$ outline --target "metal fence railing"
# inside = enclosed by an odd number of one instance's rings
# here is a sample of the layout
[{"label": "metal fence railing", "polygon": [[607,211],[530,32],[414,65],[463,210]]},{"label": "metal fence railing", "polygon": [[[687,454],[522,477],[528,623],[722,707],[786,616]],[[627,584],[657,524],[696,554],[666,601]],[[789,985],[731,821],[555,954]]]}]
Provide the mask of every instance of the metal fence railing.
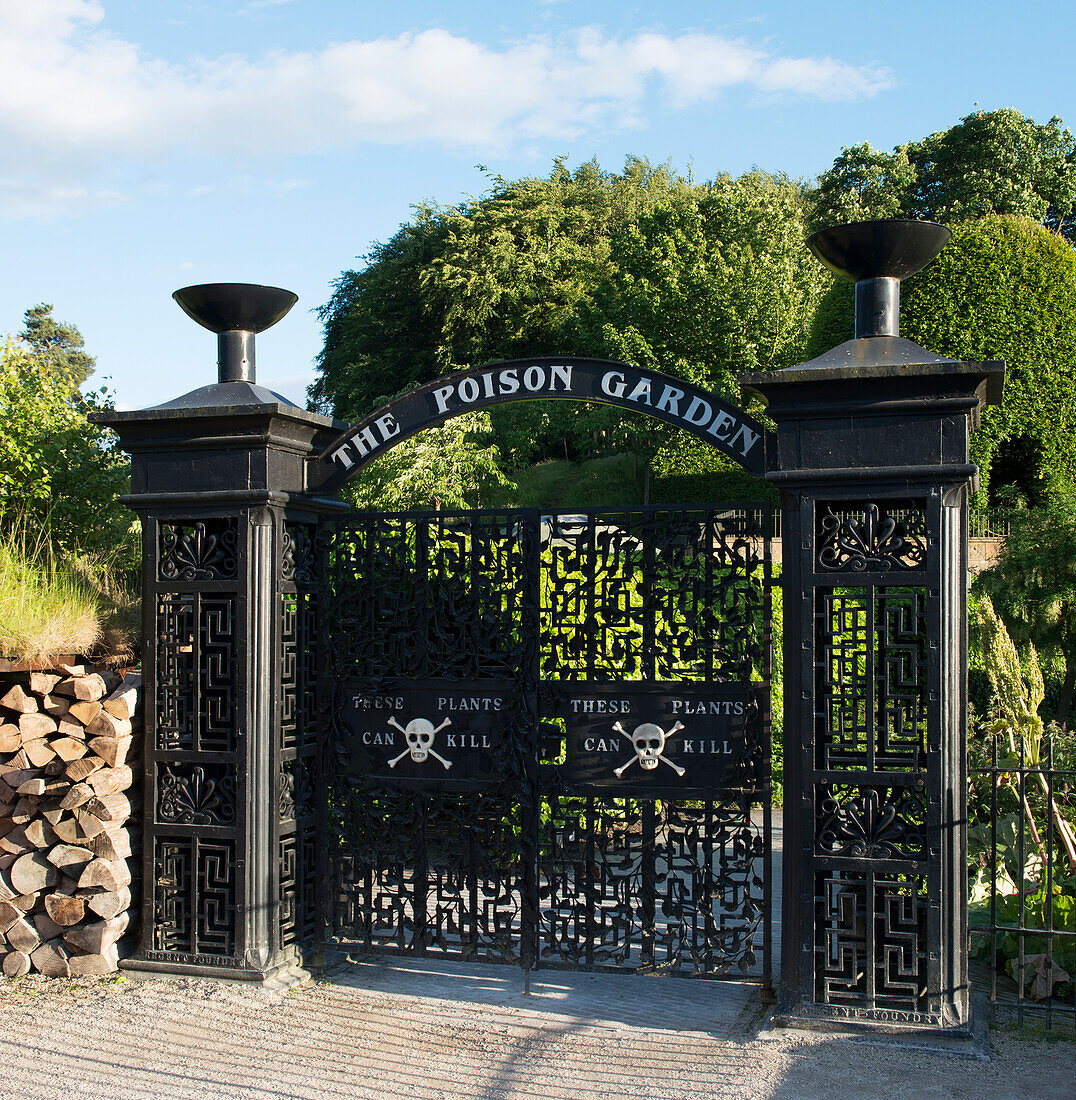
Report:
[{"label": "metal fence railing", "polygon": [[1002,539],[1008,536],[1009,530],[1009,521],[1007,513],[1001,510],[971,509],[969,513],[969,537],[974,538],[991,538]]},{"label": "metal fence railing", "polygon": [[1032,1022],[1076,1035],[1076,842],[1073,827],[1076,822],[1076,733],[1053,725],[1040,739],[1024,738],[1004,728],[974,734],[969,750],[969,863],[972,982],[987,991],[995,1013],[1022,1026]]}]

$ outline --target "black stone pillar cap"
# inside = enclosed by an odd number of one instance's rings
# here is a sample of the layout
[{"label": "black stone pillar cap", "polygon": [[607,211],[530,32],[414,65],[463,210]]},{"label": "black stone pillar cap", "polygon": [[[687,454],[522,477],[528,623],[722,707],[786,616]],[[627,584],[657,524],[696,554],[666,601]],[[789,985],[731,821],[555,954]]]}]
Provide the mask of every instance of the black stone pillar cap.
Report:
[{"label": "black stone pillar cap", "polygon": [[293,292],[280,288],[256,284],[234,283],[210,283],[190,286],[176,290],[172,296],[183,311],[200,325],[217,334],[229,331],[242,331],[260,333],[280,321],[298,301],[298,296]]},{"label": "black stone pillar cap", "polygon": [[877,278],[905,279],[926,267],[950,241],[952,234],[947,227],[930,221],[891,219],[858,222],[828,227],[812,234],[806,239],[807,246],[820,262],[840,278],[854,282]]}]

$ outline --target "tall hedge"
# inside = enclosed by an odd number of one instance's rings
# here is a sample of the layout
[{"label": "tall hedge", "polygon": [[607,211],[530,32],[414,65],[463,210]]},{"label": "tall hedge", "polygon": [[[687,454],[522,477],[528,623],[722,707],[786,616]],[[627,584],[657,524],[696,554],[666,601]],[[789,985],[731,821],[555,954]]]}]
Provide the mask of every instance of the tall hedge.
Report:
[{"label": "tall hedge", "polygon": [[[1003,404],[984,411],[982,426],[972,439],[972,460],[981,466],[985,486],[1000,446],[1008,441],[1019,448],[1029,465],[1025,483],[1044,490],[1053,484],[1073,481],[1076,470],[1076,251],[1060,236],[1024,217],[993,216],[956,226],[952,242],[932,265],[902,285],[901,334],[930,350],[958,360],[1005,360],[1008,366]],[[823,298],[814,320],[807,356],[813,357],[853,336],[853,300],[851,283],[836,282]]]}]

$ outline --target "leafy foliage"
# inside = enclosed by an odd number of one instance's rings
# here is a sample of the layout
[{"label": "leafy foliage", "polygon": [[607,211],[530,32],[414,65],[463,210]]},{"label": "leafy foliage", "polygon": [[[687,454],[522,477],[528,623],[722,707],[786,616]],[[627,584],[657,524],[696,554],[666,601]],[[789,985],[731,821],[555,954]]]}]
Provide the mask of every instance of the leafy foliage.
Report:
[{"label": "leafy foliage", "polygon": [[581,327],[601,328],[602,348],[609,356],[673,373],[735,401],[738,395],[735,372],[788,366],[799,358],[808,334],[807,326],[823,284],[818,267],[803,247],[805,205],[801,186],[788,179],[755,171],[737,179],[725,176],[703,186],[681,189],[654,210],[622,228],[612,240],[610,277],[595,292],[593,305],[584,310]]},{"label": "leafy foliage", "polygon": [[674,433],[663,445],[652,461],[652,481],[651,504],[720,501],[770,502],[774,506],[779,505],[779,492],[764,479],[751,474],[699,439],[686,433]]},{"label": "leafy foliage", "polygon": [[496,487],[506,485],[506,480],[499,467],[497,449],[487,443],[490,431],[488,414],[473,411],[426,430],[394,447],[365,468],[348,486],[352,502],[363,508],[376,508],[385,510],[463,508],[487,504],[490,492]]},{"label": "leafy foliage", "polygon": [[[976,361],[1004,359],[1007,365],[1003,404],[983,411],[981,428],[971,437],[972,460],[980,465],[987,483],[996,454],[1022,440],[1028,454],[1022,475],[1026,487],[1038,494],[1076,477],[1076,309],[1076,252],[1061,238],[1021,216],[991,216],[956,226],[953,240],[934,263],[902,285],[901,333],[932,351],[954,358]],[[816,356],[852,336],[852,284],[834,282],[816,316],[807,355]]]},{"label": "leafy foliage", "polygon": [[987,596],[979,598],[976,609],[983,660],[990,679],[998,718],[977,730],[970,747],[969,828],[970,915],[973,955],[1004,969],[1037,1000],[1054,995],[1071,996],[1075,945],[1069,936],[1019,935],[1019,929],[1076,932],[1076,835],[1073,828],[1072,781],[1076,773],[1076,737],[1055,725],[1047,729],[1039,715],[1045,691],[1035,647],[1029,643],[1023,661]]},{"label": "leafy foliage", "polygon": [[1009,531],[992,566],[977,578],[977,587],[990,595],[1017,641],[1032,645],[1045,655],[1059,657],[1064,670],[1062,689],[1055,718],[1058,722],[1067,723],[1076,684],[1076,490],[1070,488],[1049,498],[1043,506],[1036,508],[1019,508],[1011,514]]},{"label": "leafy foliage", "polygon": [[[972,884],[969,908],[972,958],[1003,968],[1037,1002],[1051,996],[1071,1001],[1076,964],[1076,876],[1058,873],[1049,885],[1036,862],[1011,881],[1011,888],[1001,888],[992,909],[999,930],[994,944],[987,930],[991,925],[991,893],[985,867],[980,868]],[[1009,814],[998,820],[999,857],[1016,852],[1019,832],[1017,815]],[[1048,937],[1043,933],[1048,929],[1069,934]],[[1015,884],[1021,881],[1025,883],[1023,891]],[[1020,928],[1028,930],[1021,937]]]},{"label": "leafy foliage", "polygon": [[53,306],[49,304],[39,304],[26,310],[24,316],[24,329],[18,337],[29,347],[31,356],[56,376],[66,378],[73,393],[77,392],[94,370],[97,359],[84,351],[84,340],[77,326],[57,321],[52,315]]},{"label": "leafy foliage", "polygon": [[906,217],[933,220],[951,225],[987,215],[1018,215],[1038,221],[1076,242],[1076,140],[1058,117],[1040,125],[1011,108],[975,112],[945,131],[899,146],[890,155],[863,144],[843,149],[831,168],[818,179],[813,220],[815,227],[876,218]]},{"label": "leafy foliage", "polygon": [[579,508],[610,508],[635,506],[642,503],[643,492],[641,464],[633,453],[621,453],[578,461],[559,460],[541,463],[514,473],[515,484],[507,488],[499,501],[505,504],[539,508],[546,512]]},{"label": "leafy foliage", "polygon": [[103,406],[104,394],[83,398],[73,396],[68,384],[69,376],[9,341],[0,351],[0,530],[47,531],[54,544],[60,549],[91,549],[119,542],[131,521],[116,498],[127,487],[128,469],[125,457],[115,448],[113,434],[88,422],[87,412]]}]

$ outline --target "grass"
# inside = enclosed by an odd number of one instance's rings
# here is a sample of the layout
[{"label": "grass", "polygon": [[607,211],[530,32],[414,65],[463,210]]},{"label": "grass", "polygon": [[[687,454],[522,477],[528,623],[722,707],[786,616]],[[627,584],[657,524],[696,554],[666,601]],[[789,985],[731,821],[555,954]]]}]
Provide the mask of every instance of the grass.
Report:
[{"label": "grass", "polygon": [[621,507],[640,504],[642,500],[642,466],[637,466],[632,454],[620,454],[575,462],[562,460],[545,462],[521,471],[516,476],[516,484],[507,488],[496,502],[501,506],[533,507],[551,511],[576,508]]},{"label": "grass", "polygon": [[[577,508],[616,508],[638,506],[643,502],[644,473],[642,461],[628,452],[576,462],[561,460],[544,462],[513,474],[516,483],[495,494],[491,504],[500,507],[535,507],[546,511],[569,510]],[[776,500],[776,492],[762,480],[737,469],[694,474],[650,477],[650,502],[656,505],[745,500],[749,501]]]},{"label": "grass", "polygon": [[106,559],[84,556],[77,557],[55,553],[44,536],[31,540],[19,532],[0,536],[0,658],[44,663],[60,655],[86,656],[105,663],[130,664],[135,656],[133,640],[137,637],[137,602],[128,584]]}]

